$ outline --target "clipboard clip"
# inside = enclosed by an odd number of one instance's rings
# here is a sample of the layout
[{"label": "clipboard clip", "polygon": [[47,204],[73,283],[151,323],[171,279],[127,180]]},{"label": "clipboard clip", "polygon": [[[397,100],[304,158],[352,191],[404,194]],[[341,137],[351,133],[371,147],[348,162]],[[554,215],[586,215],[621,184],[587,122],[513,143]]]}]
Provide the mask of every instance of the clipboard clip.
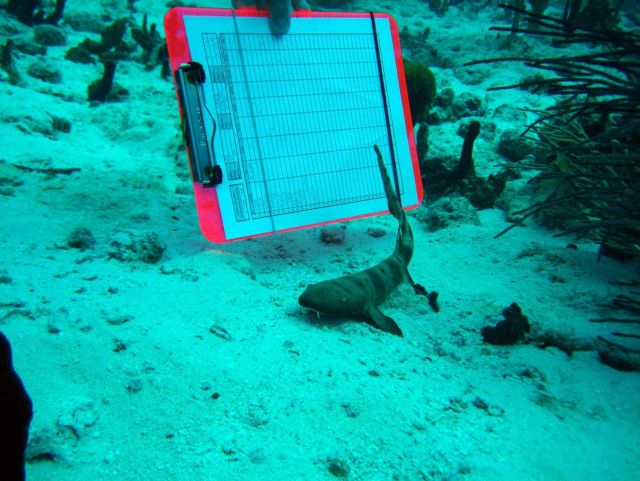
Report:
[{"label": "clipboard clip", "polygon": [[[197,62],[191,62],[180,66],[176,72],[176,81],[179,100],[183,114],[183,133],[189,154],[189,160],[193,182],[202,183],[204,187],[214,187],[222,182],[222,169],[216,161],[213,145],[217,127],[216,123],[205,102],[204,93],[205,72],[203,66]],[[213,131],[209,139],[207,136],[204,119],[205,111],[209,116],[213,126]]]}]

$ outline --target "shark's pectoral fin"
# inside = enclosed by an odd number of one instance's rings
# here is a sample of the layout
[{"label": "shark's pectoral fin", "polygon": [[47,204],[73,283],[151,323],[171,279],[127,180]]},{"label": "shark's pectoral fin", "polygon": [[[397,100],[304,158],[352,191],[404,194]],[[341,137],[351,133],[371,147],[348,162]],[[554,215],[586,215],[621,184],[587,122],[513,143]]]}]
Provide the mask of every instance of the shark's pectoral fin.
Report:
[{"label": "shark's pectoral fin", "polygon": [[370,307],[367,313],[374,325],[383,331],[402,337],[403,337],[403,333],[395,321],[391,318],[383,314],[378,308],[374,307]]}]

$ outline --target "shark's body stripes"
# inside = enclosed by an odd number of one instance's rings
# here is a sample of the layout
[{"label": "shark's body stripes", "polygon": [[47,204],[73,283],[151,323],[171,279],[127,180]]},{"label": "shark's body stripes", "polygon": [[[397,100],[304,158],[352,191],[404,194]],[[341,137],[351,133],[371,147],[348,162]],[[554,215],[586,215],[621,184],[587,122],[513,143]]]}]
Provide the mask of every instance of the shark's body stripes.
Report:
[{"label": "shark's body stripes", "polygon": [[395,321],[382,313],[377,307],[404,280],[409,281],[417,293],[426,294],[425,289],[414,283],[407,269],[413,253],[413,235],[405,214],[393,188],[385,167],[379,148],[375,146],[376,153],[390,212],[399,222],[396,244],[393,254],[374,266],[363,271],[308,286],[299,299],[299,304],[324,314],[354,316],[363,316],[369,319],[382,330],[401,336],[402,332]]}]

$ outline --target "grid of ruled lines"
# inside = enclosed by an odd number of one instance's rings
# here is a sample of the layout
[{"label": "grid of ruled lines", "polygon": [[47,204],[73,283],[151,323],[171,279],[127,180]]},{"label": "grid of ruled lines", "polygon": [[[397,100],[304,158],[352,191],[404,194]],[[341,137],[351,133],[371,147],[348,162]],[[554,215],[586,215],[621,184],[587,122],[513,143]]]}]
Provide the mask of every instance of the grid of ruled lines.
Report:
[{"label": "grid of ruled lines", "polygon": [[[382,100],[375,47],[371,34],[291,34],[281,37],[259,34],[241,35],[241,53],[235,35],[225,35],[221,43],[228,63],[228,87],[232,85],[234,112],[242,155],[241,161],[253,218],[290,213],[384,197],[373,144],[376,140],[384,150],[387,137],[387,129]],[[268,203],[262,173],[266,178],[269,199]]]}]

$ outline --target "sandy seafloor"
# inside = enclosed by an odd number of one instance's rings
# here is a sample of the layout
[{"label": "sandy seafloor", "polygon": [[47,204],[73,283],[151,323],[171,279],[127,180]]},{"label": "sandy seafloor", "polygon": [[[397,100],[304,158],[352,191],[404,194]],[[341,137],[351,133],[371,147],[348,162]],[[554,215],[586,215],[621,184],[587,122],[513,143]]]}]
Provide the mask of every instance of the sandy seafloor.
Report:
[{"label": "sandy seafloor", "polygon": [[[297,297],[308,284],[371,266],[392,252],[397,222],[388,215],[348,223],[344,245],[323,245],[318,228],[220,246],[208,243],[199,232],[180,134],[173,84],[134,61],[119,62],[116,80],[131,92],[127,101],[90,106],[86,99],[87,84],[100,75],[101,66],[75,64],[63,59],[65,50],[90,35],[61,24],[67,35],[67,47],[49,47],[47,57],[63,71],[62,83],[50,84],[24,74],[24,87],[0,82],[1,207],[0,252],[3,280],[0,286],[0,329],[12,340],[15,365],[35,404],[27,469],[28,480],[329,480],[344,476],[352,480],[600,480],[637,481],[640,470],[640,374],[617,371],[601,363],[595,350],[576,351],[571,357],[556,348],[541,349],[532,344],[498,347],[483,344],[480,327],[499,320],[501,310],[517,301],[536,332],[553,331],[591,343],[597,335],[611,333],[613,326],[588,323],[620,289],[609,282],[634,279],[638,266],[605,258],[596,263],[597,245],[579,240],[577,251],[565,248],[572,239],[560,238],[530,222],[495,240],[494,235],[508,225],[503,210],[479,211],[480,224],[455,224],[432,233],[412,215],[416,251],[410,269],[416,281],[440,293],[441,312],[436,314],[404,284],[381,306],[404,330],[405,338],[393,337],[354,320],[320,321],[297,305]],[[494,7],[470,15],[452,7],[444,18],[433,15],[424,2],[356,2],[357,7],[391,12],[400,24],[417,32],[431,26],[430,42],[456,62],[499,53],[499,41],[487,28],[503,19]],[[439,84],[478,94],[486,103],[486,118],[499,131],[524,128],[528,118],[514,107],[542,107],[546,99],[520,90],[487,95],[485,88],[523,77],[519,66],[484,66],[479,84],[464,84],[452,68],[434,68]],[[154,232],[168,247],[158,263],[124,262],[109,256],[114,238]],[[458,156],[462,142],[455,122],[432,128],[431,152]],[[481,135],[474,150],[478,171],[485,176],[503,162],[491,138]],[[87,6],[68,1],[67,12],[106,13],[112,20],[127,14],[126,2],[104,1]],[[78,226],[90,229],[97,242],[87,251],[67,247],[68,235]],[[160,25],[166,9],[162,2],[138,1],[135,7]],[[81,168],[80,173],[53,176],[17,170],[15,164],[44,168]],[[67,134],[51,129],[51,114],[69,120],[73,129]],[[23,37],[31,37],[31,29],[4,18]],[[20,53],[17,65],[24,71],[36,59]],[[366,234],[369,227],[383,228],[387,235],[377,239]],[[226,1],[208,1],[200,6],[228,6]]]}]

